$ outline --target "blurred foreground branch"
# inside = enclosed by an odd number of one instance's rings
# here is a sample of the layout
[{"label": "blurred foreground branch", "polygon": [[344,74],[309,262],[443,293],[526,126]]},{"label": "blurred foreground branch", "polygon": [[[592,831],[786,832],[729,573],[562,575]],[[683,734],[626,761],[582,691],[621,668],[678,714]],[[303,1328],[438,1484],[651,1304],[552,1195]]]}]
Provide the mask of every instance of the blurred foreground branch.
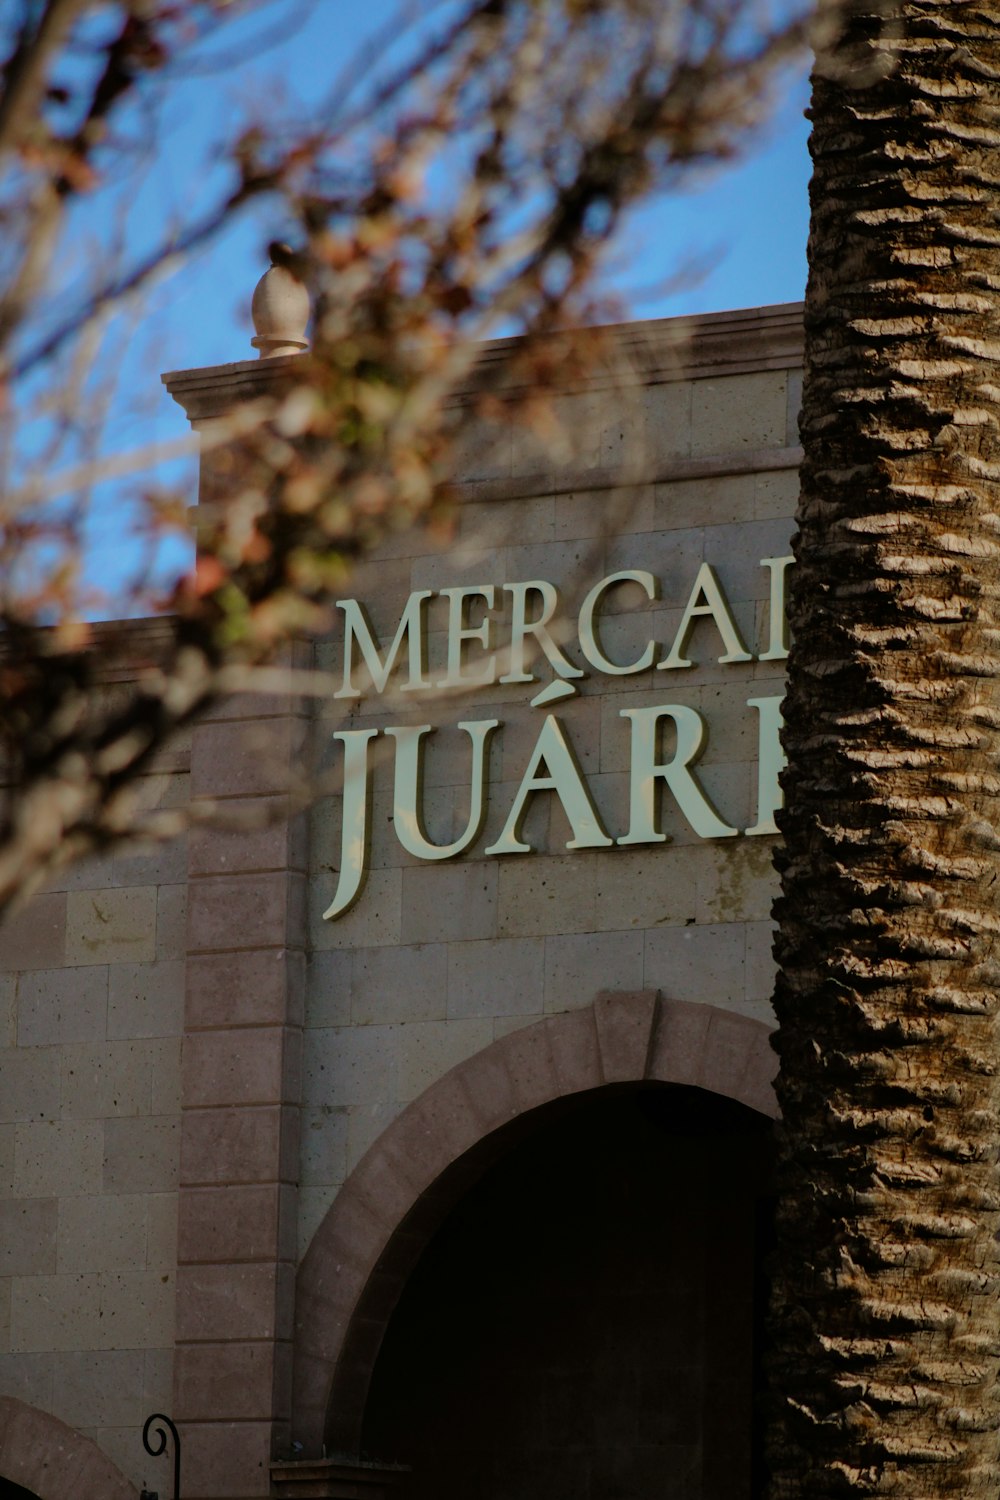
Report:
[{"label": "blurred foreground branch", "polygon": [[[405,525],[449,528],[449,477],[464,423],[489,409],[489,392],[457,403],[485,337],[519,334],[505,356],[515,415],[538,434],[549,428],[546,393],[601,353],[594,277],[633,204],[736,152],[765,111],[774,74],[804,50],[808,17],[738,0],[472,0],[433,7],[391,68],[374,56],[343,92],[302,120],[291,109],[238,122],[215,195],[133,251],[127,234],[114,264],[73,269],[72,240],[81,222],[98,222],[142,143],[146,171],[156,170],[155,109],[251,11],[281,12],[276,0],[17,1],[0,22],[0,434],[6,498],[0,510],[1,731],[7,784],[0,807],[0,912],[68,860],[159,829],[136,811],[135,783],[170,736],[210,705],[232,673],[269,664],[291,639],[328,629],[330,602],[358,559]],[[164,587],[153,562],[164,537],[186,527],[185,497],[93,441],[95,410],[119,325],[138,293],[254,204],[292,251],[276,249],[277,260],[312,290],[315,313],[311,352],[276,364],[273,394],[212,438],[231,458],[225,502],[203,507],[196,565]],[[109,601],[94,593],[89,543],[105,462],[140,559]],[[135,631],[90,628],[88,616],[162,614],[154,648],[137,657]]]}]

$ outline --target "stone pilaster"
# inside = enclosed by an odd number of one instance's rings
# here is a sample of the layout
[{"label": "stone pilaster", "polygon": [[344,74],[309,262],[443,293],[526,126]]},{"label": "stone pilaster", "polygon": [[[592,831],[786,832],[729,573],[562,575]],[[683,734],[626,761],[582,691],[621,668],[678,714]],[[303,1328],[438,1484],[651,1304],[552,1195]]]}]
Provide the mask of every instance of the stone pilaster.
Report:
[{"label": "stone pilaster", "polygon": [[195,730],[192,752],[191,798],[217,798],[224,812],[248,817],[254,826],[240,834],[205,829],[191,838],[185,1031],[182,1066],[182,1132],[174,1414],[183,1432],[185,1500],[256,1500],[270,1493],[270,1463],[288,1444],[305,946],[303,911],[305,840],[301,821],[284,817],[282,795],[304,739],[305,713],[288,699],[235,697]]}]

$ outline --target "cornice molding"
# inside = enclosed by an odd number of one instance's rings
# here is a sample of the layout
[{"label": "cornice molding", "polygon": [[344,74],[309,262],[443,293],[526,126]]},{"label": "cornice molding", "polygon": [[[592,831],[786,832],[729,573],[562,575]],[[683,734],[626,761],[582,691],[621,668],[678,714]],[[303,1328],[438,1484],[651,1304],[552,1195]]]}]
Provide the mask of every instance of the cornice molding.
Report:
[{"label": "cornice molding", "polygon": [[[568,391],[602,390],[631,383],[643,385],[681,380],[710,378],[799,367],[803,356],[802,303],[791,303],[767,307],[701,315],[606,325],[595,330],[606,347],[593,369],[576,381],[559,388]],[[517,351],[520,339],[497,340],[485,345],[463,390],[471,392],[496,383],[496,375]],[[514,382],[501,378],[500,388],[516,389]],[[557,350],[562,336],[553,334],[553,343]]]},{"label": "cornice molding", "polygon": [[161,380],[170,395],[184,410],[189,420],[194,424],[226,415],[239,405],[278,394],[282,384],[294,371],[295,362],[302,356],[293,355],[273,358],[240,361],[223,365],[168,372],[161,375]]},{"label": "cornice molding", "polygon": [[[669,381],[713,378],[798,367],[802,361],[802,303],[791,303],[762,308],[610,325],[597,330],[605,347],[590,372],[559,388],[567,393],[663,383]],[[194,424],[223,416],[242,403],[275,395],[294,373],[297,355],[242,361],[218,366],[167,372],[160,378]],[[515,338],[484,343],[469,378],[455,392],[456,401],[487,388],[514,393],[520,388],[508,368],[522,341]],[[551,339],[555,352],[571,336],[554,334]]]}]

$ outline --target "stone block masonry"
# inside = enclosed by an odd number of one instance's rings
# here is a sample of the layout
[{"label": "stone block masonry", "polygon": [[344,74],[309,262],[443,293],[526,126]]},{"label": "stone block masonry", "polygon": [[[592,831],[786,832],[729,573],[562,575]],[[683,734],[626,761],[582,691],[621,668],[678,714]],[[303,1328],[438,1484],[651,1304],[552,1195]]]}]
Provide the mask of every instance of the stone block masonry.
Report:
[{"label": "stone block masonry", "polygon": [[191,796],[217,798],[251,825],[247,833],[194,839],[189,870],[191,901],[187,935],[187,998],[182,1073],[183,1119],[180,1170],[177,1345],[173,1407],[185,1447],[185,1492],[192,1496],[267,1494],[270,1460],[290,1442],[290,1381],[297,1204],[304,958],[304,844],[301,824],[289,819],[280,802],[304,743],[307,722],[305,706],[235,699],[194,731]]},{"label": "stone block masonry", "polygon": [[[772,571],[761,560],[787,555],[797,488],[798,349],[793,339],[767,368],[694,360],[661,382],[559,398],[554,411],[564,442],[547,456],[495,423],[469,435],[456,550],[422,551],[412,536],[394,544],[390,610],[380,592],[380,563],[358,570],[350,595],[381,610],[374,643],[386,651],[414,589],[438,591],[428,602],[427,677],[440,676],[449,646],[439,590],[497,584],[496,607],[472,606],[468,629],[491,617],[500,646],[510,637],[511,607],[498,590],[518,580],[546,580],[557,588],[567,619],[559,649],[588,675],[573,682],[576,696],[554,704],[602,824],[614,839],[629,826],[631,749],[623,711],[670,702],[693,708],[707,729],[694,769],[710,803],[739,836],[705,840],[664,787],[657,795],[665,844],[567,850],[572,832],[557,794],[541,790],[529,797],[521,834],[533,853],[484,857],[501,830],[545,715],[527,700],[554,675],[542,656],[531,684],[488,683],[453,703],[433,692],[398,691],[406,676],[405,647],[383,693],[374,688],[348,705],[351,728],[422,721],[438,726],[428,740],[423,766],[427,835],[444,843],[462,829],[469,802],[469,747],[450,726],[459,719],[500,719],[487,756],[488,806],[482,835],[458,858],[434,862],[414,858],[394,833],[392,746],[372,761],[370,872],[357,903],[333,922],[323,918],[336,884],[342,810],[333,797],[312,815],[303,1117],[301,1254],[360,1156],[415,1095],[489,1042],[542,1017],[589,1006],[598,988],[644,989],[769,1024],[771,903],[776,890],[769,837],[745,837],[758,818],[760,719],[750,700],[781,697],[783,665],[771,608]],[[622,569],[647,569],[657,577],[659,598],[609,590],[600,622],[600,642],[613,662],[636,662],[651,639],[662,662],[682,621],[693,580],[706,560],[714,567],[747,657],[724,664],[717,619],[696,618],[688,640],[689,668],[604,675],[581,658],[575,618],[593,582]],[[345,668],[343,633],[317,653],[336,684]],[[482,642],[469,637],[467,672],[481,672]],[[345,727],[341,713],[325,717],[326,732]],[[672,742],[668,724],[658,753],[668,761]]]},{"label": "stone block masonry", "polygon": [[[148,1474],[139,1432],[146,1413],[171,1404],[176,1292],[177,1185],[180,1148],[180,1061],[184,979],[178,939],[186,898],[184,840],[163,849],[74,868],[0,930],[0,963],[12,1021],[0,1054],[0,1137],[6,1195],[0,1203],[0,1291],[6,1315],[0,1327],[0,1397],[44,1412],[99,1448],[135,1484]],[[173,752],[172,773],[149,777],[144,793],[150,802],[184,795],[184,752]],[[43,1431],[23,1420],[10,1431]]]},{"label": "stone block masonry", "polygon": [[[123,1500],[143,1485],[166,1493],[166,1469],[142,1453],[141,1422],[154,1409],[176,1418],[184,1438],[184,1500],[266,1500],[273,1482],[284,1495],[391,1492],[392,1471],[322,1459],[322,1443],[358,1447],[376,1354],[417,1257],[508,1127],[579,1093],[673,1083],[770,1115],[771,824],[779,760],[773,728],[784,679],[779,586],[796,496],[799,313],[781,307],[693,321],[622,327],[616,357],[555,397],[552,443],[501,420],[471,424],[464,439],[451,546],[401,531],[349,583],[332,636],[290,658],[329,676],[333,706],[241,695],[218,707],[147,781],[148,803],[213,797],[242,819],[240,832],[201,829],[163,849],[135,851],[67,871],[0,932],[0,1475],[43,1494],[43,1475],[88,1475],[86,1492]],[[292,772],[314,751],[333,770],[354,736],[370,746],[368,828],[344,844],[341,794],[290,822],[283,799]],[[272,372],[267,360],[166,377],[199,431],[210,430],[233,404],[266,393]],[[473,726],[498,721],[481,740],[485,815],[454,856],[436,859],[434,845],[462,842],[471,818]],[[202,498],[223,503],[239,467],[213,448],[202,465]],[[345,856],[361,858],[367,873],[349,910],[329,920]],[[414,791],[400,794],[395,775],[409,752]],[[485,349],[478,381],[495,368],[504,345]],[[672,1366],[662,1387],[682,1394],[685,1380]]]}]

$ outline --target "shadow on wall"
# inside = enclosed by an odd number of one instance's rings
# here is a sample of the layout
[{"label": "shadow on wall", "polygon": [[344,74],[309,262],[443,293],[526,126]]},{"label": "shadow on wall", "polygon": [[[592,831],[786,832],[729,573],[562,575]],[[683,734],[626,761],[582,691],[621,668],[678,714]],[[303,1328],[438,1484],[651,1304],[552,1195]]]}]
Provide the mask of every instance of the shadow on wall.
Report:
[{"label": "shadow on wall", "polygon": [[752,1408],[760,1314],[761,1254],[768,1240],[771,1121],[731,1100],[694,1088],[638,1083],[603,1089],[537,1112],[536,1120],[463,1197],[424,1251],[389,1322],[370,1386],[362,1435],[367,1456],[407,1464],[413,1472],[392,1493],[405,1500],[530,1500],[746,1500],[753,1493]]}]

